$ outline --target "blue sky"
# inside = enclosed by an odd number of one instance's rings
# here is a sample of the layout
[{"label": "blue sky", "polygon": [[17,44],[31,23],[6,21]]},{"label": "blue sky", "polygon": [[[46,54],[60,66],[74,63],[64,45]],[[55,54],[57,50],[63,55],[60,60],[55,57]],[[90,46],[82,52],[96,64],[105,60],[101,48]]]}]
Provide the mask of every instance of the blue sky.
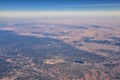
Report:
[{"label": "blue sky", "polygon": [[98,16],[96,17],[101,16],[118,16],[116,17],[120,16],[120,0],[0,0],[0,17],[21,17],[19,16],[25,17],[38,16],[36,17],[41,16],[64,16],[62,15],[67,16]]},{"label": "blue sky", "polygon": [[0,11],[81,11],[96,10],[119,10],[120,8],[120,0],[0,0]]}]

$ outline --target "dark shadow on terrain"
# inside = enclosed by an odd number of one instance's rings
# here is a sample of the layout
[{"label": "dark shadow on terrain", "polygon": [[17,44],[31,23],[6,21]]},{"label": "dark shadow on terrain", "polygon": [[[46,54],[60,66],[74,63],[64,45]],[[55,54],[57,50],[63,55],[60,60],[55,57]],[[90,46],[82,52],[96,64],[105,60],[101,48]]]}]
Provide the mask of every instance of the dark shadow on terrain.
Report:
[{"label": "dark shadow on terrain", "polygon": [[7,62],[6,61],[6,57],[0,55],[0,78],[4,77],[2,76],[6,74],[5,73],[9,72],[10,70],[11,72],[11,64]]},{"label": "dark shadow on terrain", "polygon": [[[24,55],[26,55],[34,58],[35,57],[39,57],[39,56],[43,58],[48,54],[54,55],[59,54],[63,54],[61,55],[67,56],[71,59],[81,57],[79,58],[84,58],[89,61],[92,62],[99,62],[104,61],[104,58],[100,56],[93,54],[92,53],[81,50],[79,50],[70,45],[63,42],[63,41],[50,38],[46,37],[47,38],[39,38],[28,36],[23,36],[17,35],[12,32],[8,31],[0,31],[0,48],[4,48],[2,49],[8,54],[14,55],[22,53]],[[15,52],[14,50],[16,49],[17,51]]]},{"label": "dark shadow on terrain", "polygon": [[107,40],[92,40],[92,38],[86,37],[84,37],[83,40],[84,42],[93,43],[101,44],[112,45],[112,42]]},{"label": "dark shadow on terrain", "polygon": [[83,37],[83,41],[88,43],[92,43],[103,44],[115,46],[120,46],[120,38],[112,37],[113,38],[109,38],[115,40],[112,42],[113,41],[103,40],[91,40],[94,38],[87,37]]},{"label": "dark shadow on terrain", "polygon": [[113,37],[109,38],[114,40],[114,45],[116,46],[120,46],[120,38],[116,37]]},{"label": "dark shadow on terrain", "polygon": [[79,26],[69,25],[64,26],[69,29],[89,29],[87,27],[83,26]]},{"label": "dark shadow on terrain", "polygon": [[104,28],[104,27],[96,25],[92,25],[91,27],[98,28]]},{"label": "dark shadow on terrain", "polygon": [[[0,48],[3,52],[0,53],[0,54],[5,55],[5,56],[10,58],[14,61],[21,63],[19,64],[17,64],[13,66],[12,64],[11,67],[14,68],[20,68],[21,66],[28,65],[23,62],[25,62],[23,58],[25,57],[29,57],[36,65],[41,65],[39,66],[46,65],[42,62],[46,59],[51,59],[51,56],[56,56],[63,55],[61,56],[66,57],[65,60],[65,61],[69,63],[66,64],[65,65],[69,64],[74,61],[80,62],[78,61],[84,58],[84,61],[91,62],[89,63],[103,62],[105,59],[106,58],[99,55],[96,55],[96,54],[81,50],[77,49],[70,45],[63,42],[64,41],[54,39],[52,38],[47,37],[45,38],[39,38],[32,36],[34,37],[28,36],[24,36],[18,35],[14,32],[10,31],[4,31],[0,30]],[[0,70],[4,69],[6,70],[8,69],[5,69],[6,64],[5,66],[1,67],[0,66]],[[3,65],[7,63],[4,61],[0,63],[2,64],[0,65]],[[48,69],[48,67],[52,67],[47,65],[43,68]],[[22,55],[20,56],[17,55]],[[4,72],[6,72],[5,70]],[[20,80],[20,78],[18,79]]]}]

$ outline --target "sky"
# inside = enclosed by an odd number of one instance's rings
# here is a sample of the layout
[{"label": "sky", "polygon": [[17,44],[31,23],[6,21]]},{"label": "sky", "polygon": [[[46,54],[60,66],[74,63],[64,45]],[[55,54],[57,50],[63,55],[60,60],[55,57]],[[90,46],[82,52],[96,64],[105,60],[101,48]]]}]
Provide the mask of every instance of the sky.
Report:
[{"label": "sky", "polygon": [[0,16],[6,16],[10,15],[12,16],[17,15],[21,16],[25,14],[29,16],[34,15],[43,15],[43,14],[47,15],[51,14],[49,15],[56,15],[54,14],[63,15],[68,14],[70,17],[69,13],[77,15],[79,14],[83,15],[84,14],[86,15],[88,13],[92,15],[93,14],[97,14],[101,12],[104,16],[103,12],[104,13],[106,14],[111,13],[110,15],[119,15],[120,9],[120,0],[0,0]]}]

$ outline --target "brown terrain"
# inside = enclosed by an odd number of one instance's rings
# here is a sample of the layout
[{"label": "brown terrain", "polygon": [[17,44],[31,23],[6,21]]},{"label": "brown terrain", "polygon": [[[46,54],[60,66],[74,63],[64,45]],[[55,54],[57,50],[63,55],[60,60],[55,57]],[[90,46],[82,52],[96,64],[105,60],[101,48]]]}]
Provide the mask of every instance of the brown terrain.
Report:
[{"label": "brown terrain", "polygon": [[[1,24],[7,24],[5,25],[0,25],[0,30],[5,31],[13,31],[13,33],[20,36],[24,36],[35,37],[39,39],[44,38],[51,38],[57,40],[59,40],[66,44],[68,44],[78,50],[83,51],[90,53],[90,55],[96,55],[106,59],[103,59],[105,60],[99,62],[89,61],[91,59],[89,54],[87,58],[83,56],[78,55],[75,53],[76,56],[71,56],[75,54],[68,54],[70,49],[67,50],[66,47],[61,49],[61,52],[57,50],[57,49],[61,48],[61,46],[57,45],[56,47],[57,43],[51,41],[51,45],[47,44],[45,46],[45,50],[49,49],[56,53],[50,54],[49,55],[49,50],[44,53],[45,54],[46,54],[44,59],[41,54],[41,57],[33,55],[35,54],[33,51],[32,56],[28,55],[16,48],[13,52],[17,52],[16,59],[12,58],[16,55],[6,54],[8,53],[2,54],[4,51],[0,46],[0,58],[3,62],[8,63],[7,66],[13,65],[15,67],[21,67],[19,68],[12,68],[12,70],[8,71],[7,74],[3,74],[0,77],[1,80],[120,80],[120,23],[119,25],[120,18],[86,18],[82,17],[84,18],[60,18],[46,19],[42,18],[38,19],[24,19],[26,20],[20,19],[11,19],[7,21],[6,20],[6,19],[0,21]],[[44,48],[44,46],[36,45],[31,49],[38,50]],[[80,58],[85,61],[83,62],[77,61],[74,59],[80,59]],[[11,46],[10,45],[7,49],[12,50]],[[62,54],[62,51],[66,51],[66,54]],[[50,46],[52,46],[55,45],[55,48]],[[33,57],[33,56],[35,56],[35,61]],[[74,53],[73,49],[71,51]],[[0,40],[2,41],[2,37]]]}]

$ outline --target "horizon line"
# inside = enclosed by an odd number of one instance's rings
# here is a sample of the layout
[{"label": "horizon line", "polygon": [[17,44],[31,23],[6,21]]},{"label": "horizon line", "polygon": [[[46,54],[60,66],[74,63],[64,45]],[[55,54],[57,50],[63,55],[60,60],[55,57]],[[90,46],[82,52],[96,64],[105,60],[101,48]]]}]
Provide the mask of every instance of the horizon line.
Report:
[{"label": "horizon line", "polygon": [[120,11],[118,10],[114,11],[0,11],[0,17],[39,17],[43,16],[50,17],[65,16],[69,16],[67,17],[72,16],[70,17],[74,16],[72,17],[77,16],[75,17],[80,16],[89,16],[87,17],[92,16],[90,17],[94,16],[92,17],[97,16],[104,16],[102,17],[107,16],[114,16],[112,17],[116,16],[120,17]]}]

